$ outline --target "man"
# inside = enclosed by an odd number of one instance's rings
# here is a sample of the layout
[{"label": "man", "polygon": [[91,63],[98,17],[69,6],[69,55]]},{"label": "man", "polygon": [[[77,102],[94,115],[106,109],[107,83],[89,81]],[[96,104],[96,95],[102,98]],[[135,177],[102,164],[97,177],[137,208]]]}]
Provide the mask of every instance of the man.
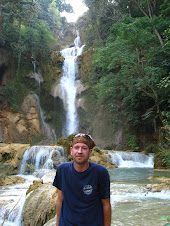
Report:
[{"label": "man", "polygon": [[53,182],[53,185],[58,188],[58,196],[56,205],[57,217],[57,221],[56,226],[111,226],[111,216],[110,193],[110,184],[109,175],[107,170],[104,166],[90,162],[89,163],[89,158],[92,152],[93,147],[96,145],[94,141],[90,135],[84,134],[77,134],[73,139],[70,145],[71,154],[73,158],[73,162],[69,162],[60,164],[57,169],[56,175]]}]

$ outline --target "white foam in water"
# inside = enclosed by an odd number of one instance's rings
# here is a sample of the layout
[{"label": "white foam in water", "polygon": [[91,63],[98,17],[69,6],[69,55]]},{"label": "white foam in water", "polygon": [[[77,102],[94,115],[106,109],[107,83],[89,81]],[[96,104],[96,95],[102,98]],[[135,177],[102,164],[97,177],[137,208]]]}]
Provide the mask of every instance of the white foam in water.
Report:
[{"label": "white foam in water", "polygon": [[118,166],[118,168],[154,168],[154,155],[152,154],[146,155],[142,153],[130,152],[113,151],[109,151],[108,157],[108,161]]},{"label": "white foam in water", "polygon": [[170,200],[170,191],[168,190],[163,190],[160,192],[151,192],[146,189],[146,187],[142,186],[135,185],[119,184],[115,184],[111,183],[111,199],[112,205],[116,205],[115,204],[123,201],[124,202],[129,202],[133,200],[133,202],[138,201],[136,202],[140,202],[143,200],[150,200],[154,199],[165,200]]},{"label": "white foam in water", "polygon": [[26,196],[26,192],[30,184],[26,182],[26,183],[14,185],[10,185],[3,187],[2,186],[0,197],[1,206],[0,215],[0,223],[3,224],[5,218],[5,221],[4,226],[20,226],[22,214],[22,210],[24,205]]},{"label": "white foam in water", "polygon": [[27,162],[35,167],[35,170],[44,169],[53,169],[53,165],[52,156],[55,155],[55,158],[58,159],[59,162],[63,162],[64,158],[64,150],[62,147],[58,146],[31,146],[33,147],[29,147],[25,152],[23,156],[22,162],[20,170],[20,174],[22,174],[25,172],[27,164]]},{"label": "white foam in water", "polygon": [[[63,147],[57,146],[32,146],[27,149],[24,153],[19,176],[23,177],[26,180],[25,183],[14,185],[9,185],[2,187],[0,194],[0,202],[1,206],[0,213],[0,224],[2,225],[5,219],[4,226],[20,226],[21,223],[22,211],[26,198],[26,192],[30,185],[34,180],[38,180],[43,179],[44,183],[47,182],[52,182],[55,174],[55,169],[54,171],[53,167],[52,156],[60,163],[65,161],[65,155]],[[32,164],[37,171],[33,174],[37,174],[41,178],[38,178],[33,175],[24,175],[26,168],[26,164]],[[45,176],[46,172],[48,175]],[[51,174],[50,172],[51,169]]]}]

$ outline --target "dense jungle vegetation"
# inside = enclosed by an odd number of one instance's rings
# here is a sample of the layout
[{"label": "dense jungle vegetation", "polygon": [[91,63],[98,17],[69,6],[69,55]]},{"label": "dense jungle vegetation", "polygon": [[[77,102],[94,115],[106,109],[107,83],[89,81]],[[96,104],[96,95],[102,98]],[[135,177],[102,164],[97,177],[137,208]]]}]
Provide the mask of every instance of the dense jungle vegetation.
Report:
[{"label": "dense jungle vegetation", "polygon": [[[85,51],[91,51],[93,55],[92,68],[84,81],[92,87],[91,92],[98,105],[102,105],[109,114],[113,114],[114,120],[117,124],[121,123],[121,117],[125,117],[127,123],[133,132],[129,136],[129,146],[134,149],[138,149],[137,133],[139,130],[155,132],[156,136],[153,144],[147,147],[147,152],[157,152],[158,159],[162,159],[162,166],[170,167],[169,140],[169,122],[170,118],[169,107],[169,94],[170,88],[169,65],[169,56],[170,46],[169,42],[170,2],[167,0],[83,0],[89,10],[76,22],[86,43]],[[6,85],[0,88],[0,103],[7,103],[16,110],[19,110],[19,106],[22,102],[24,97],[30,88],[26,81],[25,76],[32,66],[32,58],[37,60],[42,64],[48,64],[52,51],[58,49],[59,41],[69,26],[65,18],[60,16],[60,12],[65,11],[72,12],[72,7],[63,0],[0,0],[0,48],[6,49],[10,55],[12,71],[9,80]],[[46,83],[43,88],[49,90],[50,84]],[[49,74],[46,80],[52,80],[52,75]],[[124,116],[120,113],[124,111]]]},{"label": "dense jungle vegetation", "polygon": [[[85,0],[86,5],[89,7],[86,23],[80,19],[81,26],[85,26],[86,38],[89,47],[93,46],[93,50],[95,49],[93,60],[93,70],[89,76],[89,80],[93,89],[94,94],[98,103],[104,106],[107,111],[118,116],[114,119],[119,123],[121,122],[121,112],[124,110],[127,123],[131,128],[135,128],[136,134],[141,130],[145,131],[154,128],[158,139],[145,149],[149,152],[157,152],[156,158],[161,159],[165,166],[170,166],[169,137],[169,122],[170,118],[169,107],[170,80],[169,73],[169,54],[170,47],[169,40],[170,4],[168,1],[150,0],[123,0],[109,1],[101,0],[97,1]],[[129,144],[133,149],[138,148],[137,141],[137,137],[131,133],[128,138]]]},{"label": "dense jungle vegetation", "polygon": [[[42,65],[47,64],[50,60],[50,56],[52,52],[58,48],[58,41],[63,34],[68,25],[65,18],[60,16],[60,12],[65,11],[72,12],[72,8],[70,4],[65,4],[65,1],[61,0],[37,0],[39,1],[27,0],[24,1],[20,0],[2,0],[0,3],[0,48],[3,48],[7,50],[10,57],[11,64],[10,66],[12,70],[11,71],[8,76],[8,81],[7,85],[0,90],[0,103],[4,102],[4,100],[16,110],[19,110],[19,105],[23,102],[24,95],[19,94],[27,93],[27,89],[30,89],[30,84],[26,84],[28,83],[25,78],[26,74],[33,68],[32,62],[34,59]],[[0,70],[4,70],[7,68],[3,68]],[[48,80],[51,80],[50,75]],[[0,81],[1,82],[2,78],[1,76]],[[11,92],[13,94],[11,97]]]}]

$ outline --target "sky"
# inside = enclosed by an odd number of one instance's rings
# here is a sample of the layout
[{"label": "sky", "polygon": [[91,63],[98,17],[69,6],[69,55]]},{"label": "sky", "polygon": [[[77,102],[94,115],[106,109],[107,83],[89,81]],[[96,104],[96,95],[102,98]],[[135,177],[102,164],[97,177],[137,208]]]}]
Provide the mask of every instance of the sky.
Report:
[{"label": "sky", "polygon": [[82,14],[88,10],[88,8],[84,5],[86,4],[83,4],[82,0],[66,0],[66,3],[70,3],[73,8],[74,12],[75,13],[61,13],[61,16],[65,16],[66,17],[68,22],[75,22],[78,18],[79,17],[82,15],[84,15]]}]

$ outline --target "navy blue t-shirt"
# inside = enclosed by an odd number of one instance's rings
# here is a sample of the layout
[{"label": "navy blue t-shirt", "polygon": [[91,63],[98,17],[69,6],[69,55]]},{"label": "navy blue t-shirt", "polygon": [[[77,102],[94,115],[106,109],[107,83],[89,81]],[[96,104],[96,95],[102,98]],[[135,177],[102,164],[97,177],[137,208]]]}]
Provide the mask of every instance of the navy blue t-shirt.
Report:
[{"label": "navy blue t-shirt", "polygon": [[89,162],[89,166],[88,169],[82,172],[77,172],[74,167],[74,162],[66,162],[68,163],[63,163],[58,166],[55,177],[52,185],[56,187],[63,192],[63,201],[60,215],[59,226],[104,226],[103,208],[102,204],[101,199],[105,199],[110,198],[110,182],[109,175],[107,169],[103,166],[95,163]]}]

